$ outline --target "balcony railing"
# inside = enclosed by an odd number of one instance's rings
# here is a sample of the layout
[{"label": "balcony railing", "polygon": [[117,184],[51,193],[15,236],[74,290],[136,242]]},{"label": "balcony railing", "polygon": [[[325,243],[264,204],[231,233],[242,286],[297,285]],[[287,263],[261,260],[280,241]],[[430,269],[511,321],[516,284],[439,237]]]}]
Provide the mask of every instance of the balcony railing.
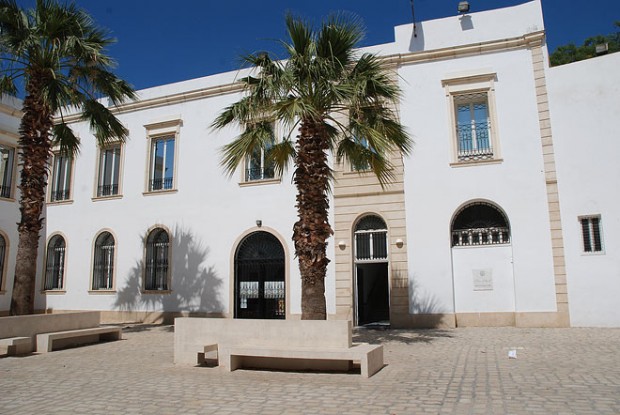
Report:
[{"label": "balcony railing", "polygon": [[458,148],[458,160],[462,161],[493,159],[493,151],[490,138],[490,123],[486,122],[478,122],[471,124],[461,124],[457,126]]},{"label": "balcony railing", "polygon": [[159,179],[152,179],[150,182],[150,190],[152,191],[163,190],[168,190],[173,188],[173,179],[174,178],[170,177],[169,178]]},{"label": "balcony railing", "polygon": [[97,195],[97,196],[102,197],[116,195],[118,194],[118,184],[112,184],[110,185],[102,185],[98,186]]},{"label": "balcony railing", "polygon": [[70,190],[68,189],[62,189],[58,190],[53,190],[51,193],[51,200],[52,202],[59,201],[68,200],[70,195]]},{"label": "balcony railing", "polygon": [[265,168],[250,168],[246,169],[246,174],[245,181],[253,181],[271,179],[275,178],[275,169],[272,167],[267,167]]},{"label": "balcony railing", "polygon": [[456,230],[452,231],[452,246],[470,246],[491,245],[510,244],[510,237],[509,228],[505,227],[490,227],[488,228],[476,228]]},{"label": "balcony railing", "polygon": [[0,185],[0,197],[5,198],[10,198],[11,192],[11,187],[9,186],[4,186]]}]

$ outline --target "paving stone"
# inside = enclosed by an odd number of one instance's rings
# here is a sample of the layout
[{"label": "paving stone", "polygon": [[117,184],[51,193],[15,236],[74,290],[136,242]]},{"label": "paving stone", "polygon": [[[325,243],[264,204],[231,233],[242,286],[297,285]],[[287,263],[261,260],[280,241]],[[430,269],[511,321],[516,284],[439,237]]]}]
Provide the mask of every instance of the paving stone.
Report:
[{"label": "paving stone", "polygon": [[[547,329],[481,328],[442,330],[357,330],[353,340],[383,344],[387,366],[368,380],[354,374],[310,373],[240,370],[230,373],[207,367],[175,367],[172,362],[173,335],[171,327],[146,325],[126,328],[123,340],[29,356],[0,358],[0,414],[14,415],[40,413],[58,414],[77,413],[86,415],[131,414],[255,414],[270,415],[293,414],[379,414],[402,415],[417,413],[454,414],[620,414],[620,329]],[[508,359],[508,350],[517,350],[517,359]]]}]

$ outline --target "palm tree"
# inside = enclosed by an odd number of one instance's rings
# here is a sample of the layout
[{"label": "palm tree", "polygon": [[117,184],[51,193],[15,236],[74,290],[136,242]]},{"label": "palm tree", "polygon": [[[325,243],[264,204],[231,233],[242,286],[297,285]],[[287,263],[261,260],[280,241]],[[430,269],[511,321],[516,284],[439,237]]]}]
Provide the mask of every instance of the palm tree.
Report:
[{"label": "palm tree", "polygon": [[[347,159],[353,166],[369,166],[382,184],[388,183],[393,177],[389,154],[395,150],[407,154],[412,142],[394,113],[394,106],[400,95],[400,91],[392,75],[382,65],[380,60],[373,54],[357,54],[355,48],[363,37],[363,29],[358,19],[341,14],[328,17],[317,29],[296,17],[287,16],[286,23],[289,40],[281,42],[287,55],[285,60],[273,60],[268,53],[250,54],[243,60],[254,68],[251,75],[242,79],[246,92],[239,101],[224,109],[212,124],[213,128],[222,128],[230,124],[238,124],[244,131],[222,149],[222,166],[231,176],[245,158],[262,149],[279,174],[293,161],[294,167],[294,180],[297,190],[296,204],[298,219],[293,228],[293,239],[302,279],[302,319],[327,319],[324,293],[326,270],[329,260],[326,254],[327,240],[333,232],[328,220],[330,181],[332,176],[328,156],[330,151],[335,155],[337,163]],[[272,145],[274,125],[276,121],[284,126],[287,133],[278,144]]]},{"label": "palm tree", "polygon": [[50,0],[38,0],[33,8],[25,10],[18,7],[14,0],[0,0],[0,92],[13,95],[24,93],[23,114],[19,130],[20,137],[18,141],[21,169],[20,184],[21,196],[19,201],[21,217],[18,227],[19,238],[10,314],[16,315],[33,313],[37,255],[48,174],[48,162],[53,147],[58,145],[65,154],[77,154],[79,140],[63,119],[63,109],[81,110],[81,119],[89,121],[94,134],[101,144],[114,140],[125,140],[128,131],[100,101],[106,95],[114,106],[135,96],[130,85],[116,77],[110,70],[115,62],[106,55],[106,47],[114,41],[105,30],[98,28],[88,14],[74,5],[62,5]]}]

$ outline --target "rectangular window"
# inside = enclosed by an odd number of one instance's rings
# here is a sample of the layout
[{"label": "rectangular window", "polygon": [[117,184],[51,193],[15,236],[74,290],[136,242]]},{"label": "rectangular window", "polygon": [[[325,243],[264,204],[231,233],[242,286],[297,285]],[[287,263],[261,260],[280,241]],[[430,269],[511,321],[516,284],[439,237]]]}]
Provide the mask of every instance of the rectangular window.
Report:
[{"label": "rectangular window", "polygon": [[275,141],[275,137],[272,136],[271,142],[265,149],[257,149],[252,155],[246,159],[245,182],[274,179],[275,173],[274,163],[268,159],[269,152]]},{"label": "rectangular window", "polygon": [[156,191],[173,189],[174,181],[175,135],[153,138],[151,142],[150,176],[149,187],[149,191]]},{"label": "rectangular window", "polygon": [[582,232],[583,244],[583,248],[584,252],[603,252],[601,233],[600,216],[591,216],[589,217],[582,217],[579,219],[581,224]]},{"label": "rectangular window", "polygon": [[114,196],[119,194],[119,181],[121,150],[121,144],[117,144],[112,146],[100,149],[99,168],[98,177],[97,196],[100,197]]},{"label": "rectangular window", "polygon": [[449,115],[451,122],[451,131],[450,136],[452,152],[450,161],[454,165],[461,165],[501,161],[495,105],[495,87],[496,73],[473,73],[463,75],[442,80],[449,106]]},{"label": "rectangular window", "polygon": [[0,197],[5,198],[10,198],[12,195],[12,187],[14,159],[15,149],[13,148],[2,145],[0,145]]},{"label": "rectangular window", "polygon": [[53,202],[68,200],[70,199],[70,190],[72,167],[72,162],[73,160],[71,156],[64,155],[60,153],[54,153],[53,158],[52,173],[51,190],[50,201]]},{"label": "rectangular window", "polygon": [[493,158],[493,150],[490,138],[490,129],[491,127],[489,115],[488,97],[486,92],[462,94],[454,96],[456,126],[457,146],[457,156],[459,161],[481,160]]}]

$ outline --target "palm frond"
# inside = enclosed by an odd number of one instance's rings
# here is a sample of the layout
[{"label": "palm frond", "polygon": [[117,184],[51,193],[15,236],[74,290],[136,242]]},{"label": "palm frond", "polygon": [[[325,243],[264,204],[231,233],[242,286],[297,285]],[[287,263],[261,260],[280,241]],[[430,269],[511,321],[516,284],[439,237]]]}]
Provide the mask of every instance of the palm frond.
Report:
[{"label": "palm frond", "polygon": [[124,125],[118,120],[106,106],[95,100],[89,99],[82,104],[83,110],[81,118],[84,120],[89,121],[91,130],[101,146],[104,146],[113,141],[124,141],[128,136],[128,131]]},{"label": "palm frond", "polygon": [[78,137],[74,133],[72,129],[64,122],[59,122],[61,123],[57,123],[53,126],[52,133],[53,137],[52,142],[53,146],[59,146],[61,154],[65,155],[76,156],[79,152],[79,148],[80,142]]}]

